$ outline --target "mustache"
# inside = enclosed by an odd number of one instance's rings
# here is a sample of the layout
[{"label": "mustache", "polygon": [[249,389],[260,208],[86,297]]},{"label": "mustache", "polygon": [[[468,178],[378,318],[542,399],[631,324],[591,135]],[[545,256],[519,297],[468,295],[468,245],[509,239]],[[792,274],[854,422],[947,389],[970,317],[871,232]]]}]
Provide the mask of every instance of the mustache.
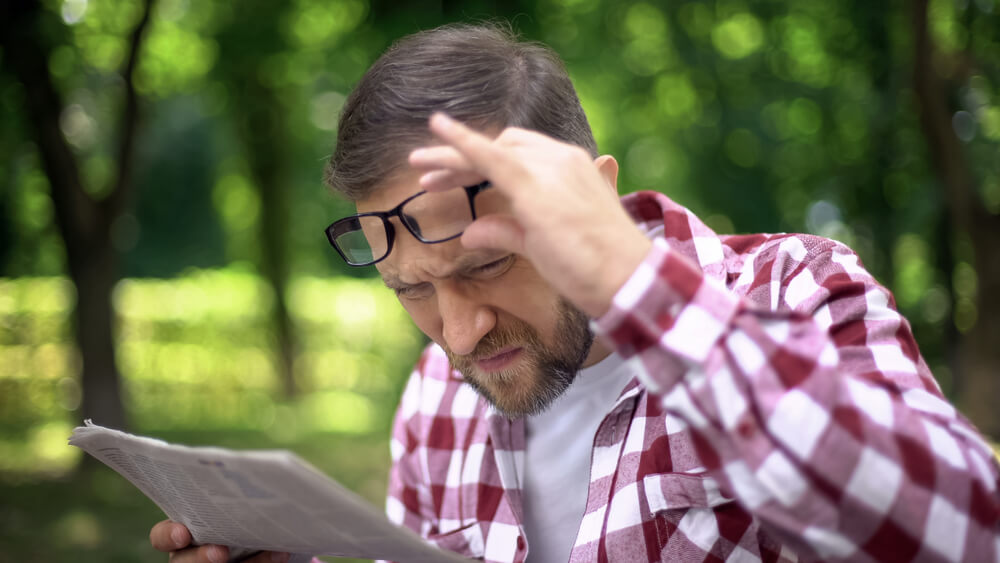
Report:
[{"label": "mustache", "polygon": [[527,348],[536,348],[539,342],[537,334],[530,326],[517,324],[513,326],[498,326],[482,337],[472,352],[464,357],[471,362],[493,357],[504,350],[516,346]]}]

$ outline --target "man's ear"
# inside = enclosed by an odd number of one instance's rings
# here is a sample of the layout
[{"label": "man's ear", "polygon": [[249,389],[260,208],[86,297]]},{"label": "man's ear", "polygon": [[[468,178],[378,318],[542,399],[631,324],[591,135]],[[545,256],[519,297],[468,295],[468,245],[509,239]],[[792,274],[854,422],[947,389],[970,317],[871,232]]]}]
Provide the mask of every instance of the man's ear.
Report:
[{"label": "man's ear", "polygon": [[619,170],[619,166],[615,158],[610,155],[601,155],[593,161],[598,170],[604,178],[610,188],[617,194],[617,179]]}]

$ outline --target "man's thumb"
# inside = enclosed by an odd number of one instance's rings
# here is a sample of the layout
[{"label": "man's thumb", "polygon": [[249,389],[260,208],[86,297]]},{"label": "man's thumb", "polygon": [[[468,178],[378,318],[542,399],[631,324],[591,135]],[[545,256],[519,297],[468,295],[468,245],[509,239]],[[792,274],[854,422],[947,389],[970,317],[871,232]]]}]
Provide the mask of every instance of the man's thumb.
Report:
[{"label": "man's thumb", "polygon": [[523,255],[524,245],[524,230],[511,215],[499,214],[491,214],[478,219],[466,228],[461,240],[464,247],[471,249],[489,248],[504,250]]}]

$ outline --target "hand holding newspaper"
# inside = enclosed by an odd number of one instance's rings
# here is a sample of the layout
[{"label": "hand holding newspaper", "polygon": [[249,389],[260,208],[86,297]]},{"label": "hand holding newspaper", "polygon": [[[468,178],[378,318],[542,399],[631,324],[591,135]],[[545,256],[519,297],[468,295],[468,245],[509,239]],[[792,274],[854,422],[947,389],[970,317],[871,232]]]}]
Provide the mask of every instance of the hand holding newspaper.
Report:
[{"label": "hand holding newspaper", "polygon": [[231,561],[237,561],[257,551],[265,550],[290,552],[294,563],[307,562],[313,554],[392,560],[403,562],[466,562],[470,560],[427,543],[414,533],[392,523],[378,510],[289,451],[236,451],[211,447],[186,447],[101,427],[87,420],[84,426],[76,428],[69,442],[97,458],[130,481],[163,510],[170,519],[186,525],[197,544],[217,544],[230,546]]}]

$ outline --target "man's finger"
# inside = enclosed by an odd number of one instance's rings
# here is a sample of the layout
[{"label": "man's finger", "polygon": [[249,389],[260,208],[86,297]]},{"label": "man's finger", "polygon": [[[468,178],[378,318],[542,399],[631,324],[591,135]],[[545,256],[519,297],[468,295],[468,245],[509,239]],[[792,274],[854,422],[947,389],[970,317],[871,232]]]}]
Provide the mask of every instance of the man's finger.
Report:
[{"label": "man's finger", "polygon": [[460,172],[449,170],[435,170],[421,175],[419,181],[421,188],[427,191],[441,191],[458,187],[474,185],[479,183],[484,180],[483,176],[475,172]]},{"label": "man's finger", "polygon": [[154,525],[150,532],[150,541],[153,547],[159,551],[168,552],[182,549],[189,546],[192,539],[190,533],[184,525],[168,520],[164,520]]},{"label": "man's finger", "polygon": [[512,163],[508,154],[494,145],[493,140],[442,113],[438,112],[431,116],[429,126],[432,133],[445,143],[456,149],[467,161],[470,167],[496,183],[502,183],[505,179],[500,177],[510,172]]},{"label": "man's finger", "polygon": [[227,563],[229,556],[228,548],[216,545],[205,545],[195,548],[190,548],[178,551],[171,552],[169,560],[170,563]]},{"label": "man's finger", "polygon": [[504,214],[491,214],[479,218],[467,227],[461,239],[463,246],[470,249],[483,248],[501,249],[518,254],[524,254],[524,230],[514,217]]},{"label": "man's finger", "polygon": [[409,156],[409,163],[412,168],[422,170],[446,169],[460,171],[470,171],[474,169],[473,165],[456,148],[444,145],[444,146],[421,147],[412,151]]}]

